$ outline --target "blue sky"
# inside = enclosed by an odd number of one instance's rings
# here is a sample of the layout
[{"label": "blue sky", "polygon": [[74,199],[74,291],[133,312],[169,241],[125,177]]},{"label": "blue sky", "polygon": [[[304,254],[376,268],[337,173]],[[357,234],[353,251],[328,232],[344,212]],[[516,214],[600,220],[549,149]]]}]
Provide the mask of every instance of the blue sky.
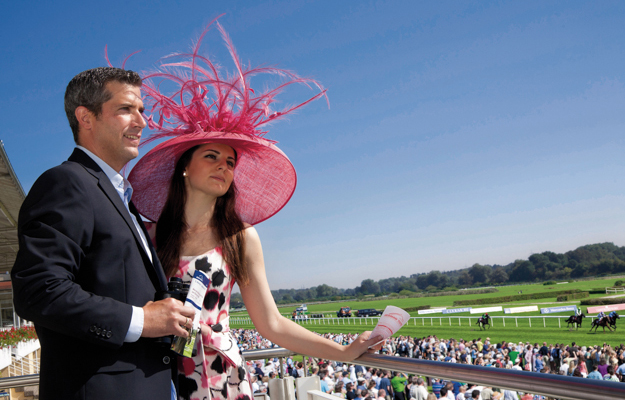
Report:
[{"label": "blue sky", "polygon": [[[62,106],[66,83],[80,71],[105,64],[103,46],[108,45],[110,60],[117,65],[132,51],[143,50],[128,62],[127,69],[150,70],[161,56],[188,49],[208,22],[219,14],[242,59],[251,63],[276,65],[316,79],[329,89],[330,109],[320,100],[271,127],[268,137],[275,138],[298,170],[298,187],[290,203],[275,217],[256,226],[263,242],[268,277],[272,288],[308,287],[324,283],[338,287],[354,287],[367,278],[373,279],[483,264],[505,263],[547,250],[563,252],[585,244],[608,241],[625,246],[625,3],[566,1],[421,2],[411,1],[166,1],[102,3],[43,2],[37,5],[17,1],[3,7],[0,29],[2,39],[0,89],[1,139],[26,192],[40,173],[66,159],[74,146]],[[227,52],[215,30],[203,41],[203,49],[226,66],[230,66]],[[281,97],[285,105],[304,100],[310,93],[298,88]]]}]

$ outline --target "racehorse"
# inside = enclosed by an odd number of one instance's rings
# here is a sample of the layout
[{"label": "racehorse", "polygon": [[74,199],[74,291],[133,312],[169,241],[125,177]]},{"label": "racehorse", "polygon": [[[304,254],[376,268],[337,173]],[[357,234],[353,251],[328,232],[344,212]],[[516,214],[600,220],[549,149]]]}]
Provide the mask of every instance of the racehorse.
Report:
[{"label": "racehorse", "polygon": [[571,325],[575,324],[577,330],[582,324],[583,318],[586,318],[585,314],[581,313],[583,314],[570,316],[566,321],[567,325],[567,327],[571,328]]},{"label": "racehorse", "polygon": [[485,329],[487,325],[489,329],[491,326],[489,322],[490,318],[489,316],[485,317],[486,318],[479,317],[477,321],[478,325],[480,328],[480,330]]},{"label": "racehorse", "polygon": [[604,332],[606,327],[611,331],[612,331],[612,325],[616,330],[616,319],[619,318],[618,315],[614,318],[610,317],[605,317],[600,320],[594,319],[592,323],[590,331],[594,328],[596,333],[597,328],[601,326],[602,327]]},{"label": "racehorse", "polygon": [[616,329],[616,320],[621,318],[620,317],[617,313],[613,314],[616,316],[612,317],[609,317],[608,315],[608,323],[611,328]]}]

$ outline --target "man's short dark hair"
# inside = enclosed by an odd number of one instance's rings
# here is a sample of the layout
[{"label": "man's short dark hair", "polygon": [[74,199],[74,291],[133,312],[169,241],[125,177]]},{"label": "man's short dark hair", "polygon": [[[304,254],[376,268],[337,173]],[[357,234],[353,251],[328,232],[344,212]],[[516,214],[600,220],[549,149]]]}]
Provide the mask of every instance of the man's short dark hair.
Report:
[{"label": "man's short dark hair", "polygon": [[473,390],[472,394],[472,398],[474,399],[478,399],[480,396],[480,391],[478,390]]},{"label": "man's short dark hair", "polygon": [[74,137],[74,141],[78,144],[78,134],[79,124],[74,112],[78,106],[84,106],[97,117],[102,113],[102,104],[111,99],[112,95],[104,86],[109,82],[114,81],[139,87],[143,84],[138,72],[111,67],[99,67],[84,71],[75,76],[69,83],[66,89],[64,100],[65,111]]},{"label": "man's short dark hair", "polygon": [[441,396],[445,396],[447,395],[448,389],[446,387],[442,387],[440,390],[440,394]]}]

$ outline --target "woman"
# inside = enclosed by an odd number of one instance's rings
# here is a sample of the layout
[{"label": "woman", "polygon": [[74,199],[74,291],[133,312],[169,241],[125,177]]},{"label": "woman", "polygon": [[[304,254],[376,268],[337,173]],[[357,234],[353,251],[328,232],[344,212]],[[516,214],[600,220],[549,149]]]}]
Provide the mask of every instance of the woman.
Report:
[{"label": "woman", "polygon": [[583,377],[585,377],[588,375],[588,371],[587,367],[586,358],[584,354],[583,353],[579,355],[578,364],[578,368]]},{"label": "woman", "polygon": [[534,360],[534,355],[533,348],[531,345],[527,345],[526,348],[524,359],[525,359],[525,365],[524,369],[527,371],[533,371],[532,366],[533,368]]},{"label": "woman", "polygon": [[[129,178],[135,190],[133,201],[140,213],[157,224],[151,228],[159,258],[168,277],[178,277],[189,282],[195,270],[203,270],[211,280],[203,302],[200,319],[201,336],[197,345],[198,353],[194,358],[179,357],[179,398],[252,399],[249,382],[235,339],[229,331],[228,317],[231,289],[237,282],[248,312],[258,332],[270,341],[299,353],[326,359],[352,361],[381,339],[366,340],[369,334],[365,333],[346,346],[324,339],[281,316],[275,304],[267,282],[260,239],[253,225],[273,216],[288,202],[295,188],[295,171],[287,157],[270,141],[265,138],[261,126],[325,94],[324,90],[306,102],[281,112],[271,113],[270,106],[281,89],[293,83],[316,84],[290,72],[268,68],[244,69],[221,26],[217,23],[237,66],[237,73],[227,80],[219,76],[219,69],[206,57],[198,54],[201,38],[197,43],[189,59],[175,60],[164,69],[144,78],[145,104],[153,114],[148,119],[150,127],[157,131],[145,144],[157,138],[175,136],[150,150],[131,171]],[[286,76],[287,82],[258,96],[249,86],[250,77],[265,72]],[[174,93],[162,94],[160,89],[173,84],[178,88]],[[189,327],[188,319],[180,324]]]}]

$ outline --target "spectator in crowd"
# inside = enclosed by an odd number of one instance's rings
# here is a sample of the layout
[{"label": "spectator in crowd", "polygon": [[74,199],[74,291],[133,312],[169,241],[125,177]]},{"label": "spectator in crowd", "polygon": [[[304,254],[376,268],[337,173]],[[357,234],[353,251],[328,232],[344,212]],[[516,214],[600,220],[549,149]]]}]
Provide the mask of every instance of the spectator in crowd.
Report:
[{"label": "spectator in crowd", "polygon": [[385,370],[382,372],[382,376],[379,383],[378,389],[384,389],[386,395],[388,395],[392,397],[393,393],[391,386],[391,383],[389,377],[389,371]]},{"label": "spectator in crowd", "polygon": [[607,373],[608,374],[604,375],[603,379],[609,381],[620,382],[620,381],[617,376],[616,376],[614,367],[611,364],[607,369]]},{"label": "spectator in crowd", "polygon": [[440,398],[440,391],[443,386],[442,380],[435,378],[432,382],[432,391],[436,398]]},{"label": "spectator in crowd", "polygon": [[320,380],[320,390],[325,393],[331,393],[331,391],[328,384],[326,380],[327,374],[327,370],[321,370],[318,375]]},{"label": "spectator in crowd", "polygon": [[448,397],[448,393],[453,396],[453,395],[454,394],[450,392],[446,386],[443,386],[440,391],[440,399],[447,399],[454,400],[454,398],[452,397]]},{"label": "spectator in crowd", "polygon": [[593,370],[589,373],[587,377],[590,379],[601,380],[603,380],[603,377],[597,368],[597,365],[592,365],[591,370]]},{"label": "spectator in crowd", "polygon": [[601,356],[600,359],[598,367],[597,367],[602,376],[606,376],[608,367],[607,362],[605,356]]},{"label": "spectator in crowd", "polygon": [[376,389],[376,383],[374,379],[373,380],[373,376],[367,385],[367,389],[371,397],[376,398],[377,398],[378,393],[378,389]]},{"label": "spectator in crowd", "polygon": [[391,385],[393,389],[394,397],[395,400],[405,400],[405,388],[407,380],[407,376],[396,371],[393,375],[394,375],[391,381]]},{"label": "spectator in crowd", "polygon": [[480,391],[476,389],[477,390],[473,390],[471,394],[471,399],[476,400],[481,400],[480,393]]},{"label": "spectator in crowd", "polygon": [[481,392],[481,396],[483,400],[491,400],[492,398],[493,392],[492,387],[485,387]]},{"label": "spectator in crowd", "polygon": [[346,398],[346,390],[345,390],[343,381],[337,381],[335,385],[332,394],[334,395],[341,398]]},{"label": "spectator in crowd", "polygon": [[425,383],[424,379],[420,377],[413,377],[413,385],[410,390],[410,400],[426,400],[428,396],[428,392]]},{"label": "spectator in crowd", "polygon": [[350,382],[345,385],[346,395],[346,399],[349,400],[354,400],[356,397],[356,393],[354,389],[353,384],[354,383]]},{"label": "spectator in crowd", "polygon": [[378,392],[378,400],[386,400],[387,393],[385,389],[379,389]]},{"label": "spectator in crowd", "polygon": [[625,377],[625,355],[621,354],[621,359],[622,363],[619,366],[616,371],[617,376],[620,378],[621,382],[623,382]]},{"label": "spectator in crowd", "polygon": [[456,397],[456,400],[465,400],[466,398],[467,385],[461,385],[459,388],[459,392]]}]

